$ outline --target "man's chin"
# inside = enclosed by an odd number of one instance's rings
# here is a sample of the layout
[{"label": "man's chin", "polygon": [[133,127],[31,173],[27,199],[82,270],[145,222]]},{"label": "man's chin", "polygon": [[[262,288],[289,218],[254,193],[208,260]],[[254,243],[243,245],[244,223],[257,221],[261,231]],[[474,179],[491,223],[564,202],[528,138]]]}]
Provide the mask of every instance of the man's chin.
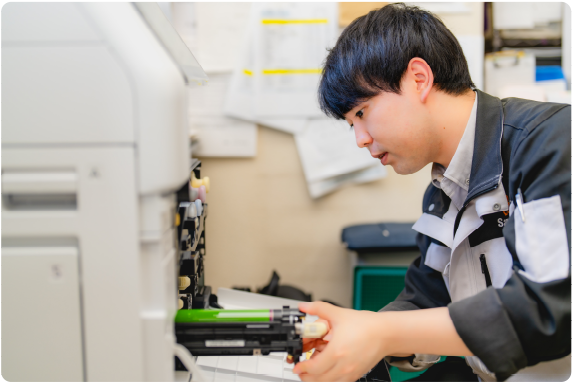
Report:
[{"label": "man's chin", "polygon": [[414,166],[405,166],[402,164],[390,164],[388,165],[392,166],[395,172],[396,173],[400,175],[408,175],[416,173],[422,169],[424,167]]}]

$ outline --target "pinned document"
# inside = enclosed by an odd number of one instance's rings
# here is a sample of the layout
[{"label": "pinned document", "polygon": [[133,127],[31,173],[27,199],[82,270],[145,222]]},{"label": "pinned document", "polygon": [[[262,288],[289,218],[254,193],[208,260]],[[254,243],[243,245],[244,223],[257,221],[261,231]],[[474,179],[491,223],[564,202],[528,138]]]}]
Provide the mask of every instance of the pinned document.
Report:
[{"label": "pinned document", "polygon": [[343,185],[348,184],[372,181],[386,177],[386,171],[379,161],[371,156],[367,149],[357,147],[354,135],[349,129],[348,122],[330,119],[326,120],[309,120],[303,132],[295,136],[297,146],[310,193],[314,199],[330,192]]},{"label": "pinned document", "polygon": [[[258,121],[262,120],[287,119],[292,120],[323,117],[317,103],[317,89],[323,61],[328,53],[327,48],[332,47],[338,35],[337,3],[253,3],[246,44],[242,50],[243,56],[233,74],[233,81],[225,110],[231,116],[244,118],[251,114],[251,119]],[[252,109],[246,106],[244,100],[252,101]],[[297,131],[301,127],[295,123],[285,126],[294,126]],[[273,124],[269,121],[264,124]]]},{"label": "pinned document", "polygon": [[208,86],[189,89],[188,106],[189,122],[191,134],[198,137],[198,143],[193,149],[193,156],[242,157],[251,157],[256,155],[257,143],[257,128],[255,123],[251,121],[234,119],[227,117],[223,114],[223,104],[229,81],[230,74],[211,74]]},{"label": "pinned document", "polygon": [[[191,139],[195,142],[192,148],[193,156],[205,156],[248,157],[256,155],[257,135],[256,123],[249,121],[250,115],[245,115],[243,120],[236,120],[223,115],[223,108],[231,77],[231,72],[240,57],[241,42],[245,39],[251,5],[247,3],[230,3],[223,6],[217,3],[172,3],[174,24],[184,41],[197,57],[205,71],[209,73],[209,82],[207,86],[193,89],[189,89],[188,106],[190,133]],[[237,102],[244,100],[240,97]]]}]

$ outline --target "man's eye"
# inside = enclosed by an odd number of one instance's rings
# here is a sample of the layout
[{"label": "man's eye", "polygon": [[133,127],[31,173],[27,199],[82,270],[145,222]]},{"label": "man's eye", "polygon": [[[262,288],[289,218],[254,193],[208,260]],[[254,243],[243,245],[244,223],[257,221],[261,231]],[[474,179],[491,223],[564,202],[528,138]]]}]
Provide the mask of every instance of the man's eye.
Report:
[{"label": "man's eye", "polygon": [[363,110],[361,110],[357,112],[356,115],[357,117],[362,118],[363,116]]}]

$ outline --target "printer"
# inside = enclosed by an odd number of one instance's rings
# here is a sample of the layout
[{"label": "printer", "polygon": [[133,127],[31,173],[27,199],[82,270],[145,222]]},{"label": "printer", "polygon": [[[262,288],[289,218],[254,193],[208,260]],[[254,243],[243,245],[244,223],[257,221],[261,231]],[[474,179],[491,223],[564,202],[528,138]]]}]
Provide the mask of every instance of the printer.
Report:
[{"label": "printer", "polygon": [[155,3],[12,3],[5,4],[2,10],[2,348],[2,377],[11,381],[174,381],[174,319],[179,303],[178,285],[177,192],[187,188],[193,174],[198,175],[200,162],[191,160],[187,122],[186,87],[205,85],[208,77]]}]

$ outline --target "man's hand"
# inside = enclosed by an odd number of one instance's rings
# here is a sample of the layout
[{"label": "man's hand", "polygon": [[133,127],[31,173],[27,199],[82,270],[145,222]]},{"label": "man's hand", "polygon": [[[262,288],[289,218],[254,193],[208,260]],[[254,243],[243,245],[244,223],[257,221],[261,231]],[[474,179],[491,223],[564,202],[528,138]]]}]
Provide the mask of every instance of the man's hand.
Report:
[{"label": "man's hand", "polygon": [[380,321],[380,314],[367,311],[358,311],[340,308],[324,302],[300,303],[298,308],[303,312],[318,316],[328,324],[329,331],[323,339],[303,339],[303,352],[315,348],[315,352],[310,360],[299,363],[294,367],[293,372],[300,375],[301,381],[355,381],[377,364],[384,356],[383,344],[382,339],[378,339],[383,327]]},{"label": "man's hand", "polygon": [[299,363],[294,367],[293,372],[299,375],[302,381],[355,381],[372,368],[386,355],[405,356],[417,353],[424,354],[460,356],[469,356],[473,355],[456,332],[447,307],[397,312],[380,312],[358,311],[339,308],[323,302],[299,303],[299,309],[303,312],[318,316],[327,322],[330,330],[322,340],[307,340],[304,349],[309,350],[314,346],[320,351],[309,360]]}]

